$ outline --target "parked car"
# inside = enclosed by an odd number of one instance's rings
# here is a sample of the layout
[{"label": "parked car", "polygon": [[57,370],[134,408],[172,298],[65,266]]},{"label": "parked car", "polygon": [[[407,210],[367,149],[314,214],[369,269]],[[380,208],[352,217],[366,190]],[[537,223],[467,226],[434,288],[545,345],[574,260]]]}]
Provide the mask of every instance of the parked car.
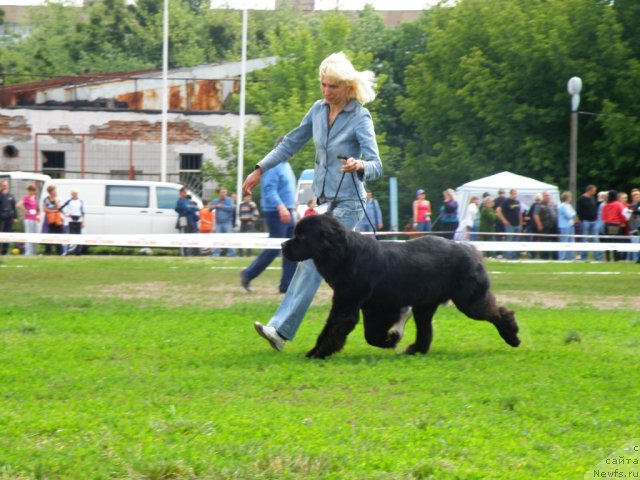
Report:
[{"label": "parked car", "polygon": [[298,218],[302,218],[307,208],[308,201],[314,198],[312,186],[314,174],[314,169],[304,169],[298,180],[296,194],[296,213]]},{"label": "parked car", "polygon": [[[88,234],[159,234],[176,233],[177,214],[175,208],[181,184],[162,182],[101,179],[53,179],[46,175],[23,172],[0,172],[0,179],[8,179],[11,183],[14,192],[14,182],[20,182],[20,187],[24,193],[27,183],[35,183],[39,190],[39,204],[42,205],[42,200],[47,194],[47,187],[52,184],[56,186],[59,200],[63,203],[71,197],[71,191],[76,190],[84,205],[85,217],[84,232]],[[193,201],[201,208],[202,203],[199,197],[190,192]]]}]

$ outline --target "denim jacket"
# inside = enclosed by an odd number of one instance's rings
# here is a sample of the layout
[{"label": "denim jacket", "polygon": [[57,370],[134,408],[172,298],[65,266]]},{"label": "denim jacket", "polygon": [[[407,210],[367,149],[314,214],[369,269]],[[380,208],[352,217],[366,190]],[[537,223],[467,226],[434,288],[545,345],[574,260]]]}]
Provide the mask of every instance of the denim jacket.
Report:
[{"label": "denim jacket", "polygon": [[364,181],[378,179],[383,173],[371,116],[368,110],[354,100],[350,101],[340,113],[330,130],[328,124],[329,104],[324,100],[317,100],[302,120],[299,126],[289,132],[280,144],[258,163],[263,172],[286,160],[297,152],[313,137],[315,147],[315,168],[312,188],[315,196],[322,202],[335,198],[342,175],[342,161],[338,156],[352,157],[364,161],[364,172],[359,172],[354,176],[357,192],[354,188],[354,182],[346,174],[337,196],[338,201],[366,199]]}]

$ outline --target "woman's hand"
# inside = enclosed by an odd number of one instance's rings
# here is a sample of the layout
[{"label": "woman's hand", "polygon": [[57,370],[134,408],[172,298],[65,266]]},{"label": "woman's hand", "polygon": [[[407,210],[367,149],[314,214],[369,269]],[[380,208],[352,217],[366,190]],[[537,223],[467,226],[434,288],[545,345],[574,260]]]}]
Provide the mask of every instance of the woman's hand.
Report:
[{"label": "woman's hand", "polygon": [[258,167],[247,176],[243,185],[243,193],[251,193],[252,189],[260,182],[262,174],[262,168]]},{"label": "woman's hand", "polygon": [[364,172],[364,162],[361,160],[357,160],[352,157],[342,160],[343,162],[342,171],[347,173],[356,172]]}]

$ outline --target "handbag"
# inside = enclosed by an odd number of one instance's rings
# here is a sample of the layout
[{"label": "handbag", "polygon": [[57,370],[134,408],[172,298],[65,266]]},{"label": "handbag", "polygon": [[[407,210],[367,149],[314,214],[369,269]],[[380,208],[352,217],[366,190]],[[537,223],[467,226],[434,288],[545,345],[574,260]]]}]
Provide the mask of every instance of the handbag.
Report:
[{"label": "handbag", "polygon": [[178,227],[181,228],[186,228],[188,225],[188,220],[186,216],[180,216],[178,220]]}]

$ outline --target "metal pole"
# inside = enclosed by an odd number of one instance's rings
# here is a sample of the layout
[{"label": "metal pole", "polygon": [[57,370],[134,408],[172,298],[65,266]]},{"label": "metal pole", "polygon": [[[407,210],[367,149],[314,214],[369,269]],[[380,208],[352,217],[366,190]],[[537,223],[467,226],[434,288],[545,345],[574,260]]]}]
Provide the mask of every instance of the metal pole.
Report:
[{"label": "metal pole", "polygon": [[245,111],[245,99],[246,77],[247,35],[247,26],[248,12],[245,6],[242,16],[242,42],[241,65],[241,76],[240,95],[239,118],[238,145],[237,183],[236,192],[237,192],[236,211],[236,218],[239,218],[239,207],[242,200],[242,187],[243,181],[244,157]]},{"label": "metal pole", "polygon": [[168,101],[168,45],[169,17],[168,13],[169,9],[169,4],[168,0],[164,0],[163,21],[163,56],[162,79],[162,108],[161,145],[161,181],[166,183],[167,175],[167,123]]},{"label": "metal pole", "polygon": [[569,192],[571,193],[573,206],[575,207],[577,198],[576,194],[577,190],[577,135],[578,111],[571,111],[570,132],[570,148],[569,171]]},{"label": "metal pole", "polygon": [[398,194],[397,177],[389,177],[389,191],[390,213],[390,227],[391,231],[398,231]]}]

